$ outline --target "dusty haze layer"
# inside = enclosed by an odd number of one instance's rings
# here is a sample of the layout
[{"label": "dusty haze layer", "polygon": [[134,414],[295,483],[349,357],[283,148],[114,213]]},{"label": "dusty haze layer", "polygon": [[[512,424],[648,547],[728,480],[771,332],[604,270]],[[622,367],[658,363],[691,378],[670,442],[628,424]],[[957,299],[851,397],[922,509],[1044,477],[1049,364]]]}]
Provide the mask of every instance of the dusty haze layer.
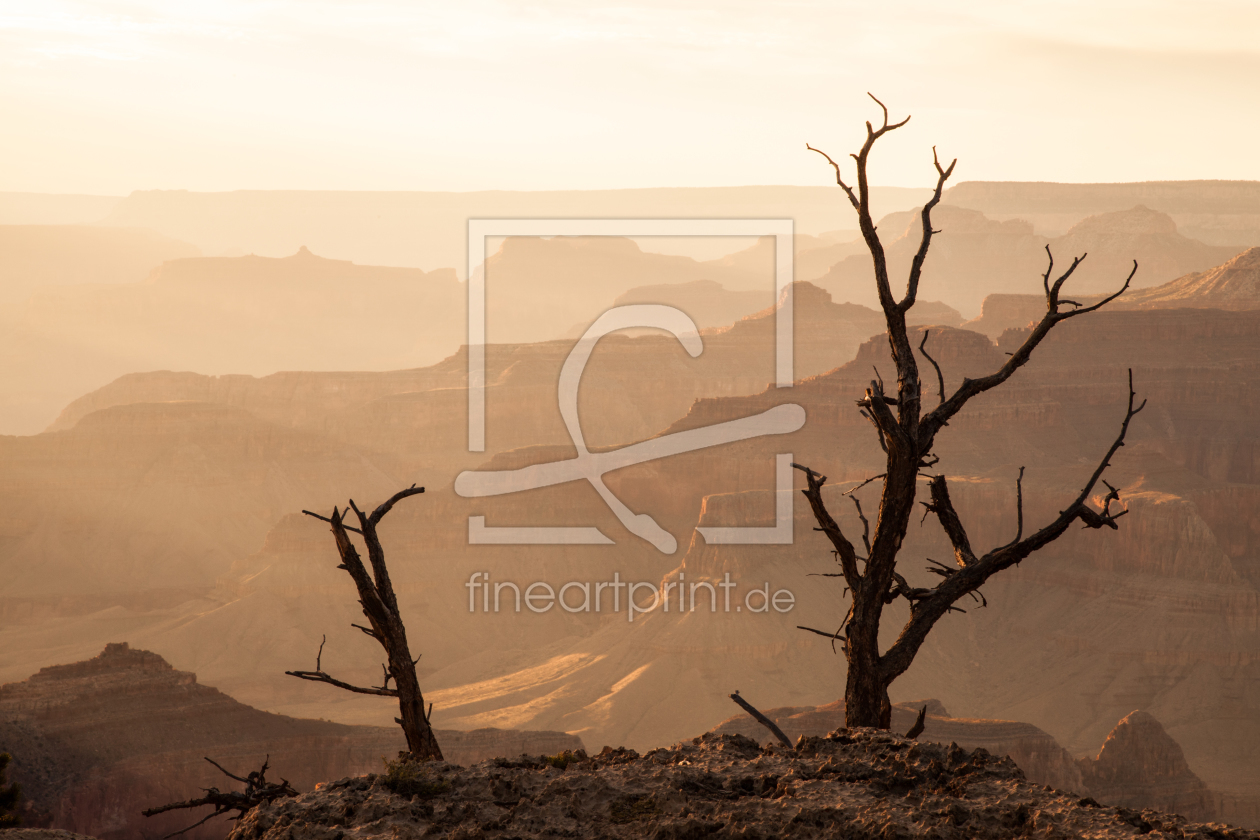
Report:
[{"label": "dusty haze layer", "polygon": [[[874,374],[893,370],[861,253],[845,235],[796,238],[797,284],[775,299],[768,241],[753,241],[717,259],[656,252],[623,238],[504,241],[488,263],[487,451],[468,453],[464,289],[453,269],[367,265],[298,249],[285,256],[190,256],[205,243],[101,226],[107,241],[157,262],[141,276],[47,281],[91,263],[55,260],[24,303],[7,308],[6,410],[32,434],[0,438],[0,616],[0,683],[24,679],[42,667],[87,659],[124,637],[259,710],[388,727],[389,706],[284,678],[283,670],[309,667],[325,633],[324,665],[341,677],[369,682],[380,676],[370,641],[348,626],[358,613],[324,526],[299,512],[376,501],[417,480],[429,491],[392,512],[383,532],[425,687],[439,727],[564,730],[588,743],[651,748],[713,728],[729,716],[733,689],[767,707],[825,707],[842,691],[843,661],[796,625],[835,626],[845,600],[821,578],[831,558],[798,501],[791,546],[708,545],[695,526],[768,526],[775,520],[775,455],[786,454],[827,474],[835,495],[881,470],[881,452],[853,404]],[[1075,758],[1094,753],[1120,720],[1138,708],[1152,714],[1184,750],[1186,765],[1213,791],[1243,800],[1257,792],[1260,543],[1256,411],[1260,318],[1255,256],[1242,239],[1210,243],[1187,233],[1171,208],[1085,202],[1063,232],[955,203],[943,206],[915,320],[950,386],[999,367],[1029,322],[1048,244],[1060,262],[1089,249],[1081,294],[1112,288],[1138,259],[1140,286],[1108,310],[1062,327],[1008,386],[979,400],[948,429],[939,454],[978,542],[1004,542],[1014,531],[1014,475],[1024,465],[1026,514],[1043,521],[1077,489],[1121,417],[1126,368],[1149,403],[1114,469],[1131,510],[1118,533],[1067,538],[986,587],[989,607],[945,619],[893,698],[937,697],[956,715],[1028,722],[1049,734]],[[692,359],[672,336],[612,335],[599,343],[583,376],[578,409],[589,444],[614,447],[755,414],[791,401],[806,410],[803,429],[631,466],[608,475],[610,490],[678,537],[678,552],[666,555],[626,531],[588,484],[571,484],[486,499],[462,498],[451,486],[460,470],[517,468],[573,456],[556,400],[557,379],[576,332],[607,307],[631,302],[678,305],[698,322],[705,352]],[[634,580],[650,584],[737,580],[742,595],[764,584],[795,593],[792,612],[599,612],[470,611],[468,582],[475,571],[520,584]],[[469,516],[493,525],[596,526],[615,543],[607,546],[470,546]],[[791,302],[794,313],[795,386],[766,388],[774,379],[775,307]],[[906,576],[918,583],[924,558],[950,554],[938,527],[929,521],[907,538]],[[904,257],[916,217],[906,205],[879,221],[894,263]]]}]

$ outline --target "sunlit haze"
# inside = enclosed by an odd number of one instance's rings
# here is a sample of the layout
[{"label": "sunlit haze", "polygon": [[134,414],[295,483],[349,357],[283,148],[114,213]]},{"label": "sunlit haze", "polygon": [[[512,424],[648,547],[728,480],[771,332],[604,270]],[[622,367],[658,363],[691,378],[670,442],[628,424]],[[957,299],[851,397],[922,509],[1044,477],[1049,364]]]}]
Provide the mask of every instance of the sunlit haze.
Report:
[{"label": "sunlit haze", "polygon": [[921,186],[931,180],[930,146],[960,160],[955,180],[1125,181],[1211,178],[1260,179],[1254,139],[1260,132],[1260,5],[1246,0],[1195,3],[1125,0],[1078,2],[895,2],[667,3],[333,2],[82,2],[0,2],[0,109],[3,113],[1,190],[122,195],[136,189],[338,189],[407,190],[566,189],[755,184],[825,184],[829,173],[805,142],[845,154],[858,146],[862,121],[877,115],[868,90],[914,121],[880,150],[872,179],[886,185]]}]

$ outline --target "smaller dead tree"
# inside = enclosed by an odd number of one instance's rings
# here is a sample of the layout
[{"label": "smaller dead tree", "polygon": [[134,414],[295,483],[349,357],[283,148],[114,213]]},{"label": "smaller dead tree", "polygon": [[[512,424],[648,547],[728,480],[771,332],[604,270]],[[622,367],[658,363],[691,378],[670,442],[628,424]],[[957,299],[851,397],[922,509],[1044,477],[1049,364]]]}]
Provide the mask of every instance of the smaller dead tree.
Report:
[{"label": "smaller dead tree", "polygon": [[227,776],[246,785],[245,790],[241,792],[230,791],[222,792],[215,788],[202,789],[206,795],[196,799],[172,803],[142,811],[144,817],[150,817],[173,810],[199,808],[205,806],[214,806],[215,810],[196,823],[165,836],[163,840],[188,832],[215,817],[234,810],[238,812],[232,820],[238,820],[254,807],[281,798],[298,796],[297,792],[284,778],[278,783],[268,783],[264,777],[269,765],[268,755],[259,771],[250,772],[246,777],[241,777],[228,771],[210,758],[204,758]]},{"label": "smaller dead tree", "polygon": [[[356,585],[361,606],[370,626],[352,625],[377,641],[384,650],[388,662],[382,665],[382,685],[377,687],[360,687],[334,678],[322,670],[322,640],[314,671],[285,671],[287,675],[306,680],[326,683],[351,692],[398,698],[401,717],[394,719],[402,727],[410,754],[420,760],[444,760],[430,723],[431,707],[426,711],[415,668],[418,658],[412,658],[377,530],[378,524],[397,502],[410,496],[423,493],[425,488],[413,486],[394,494],[369,515],[362,512],[351,499],[345,512],[334,507],[331,518],[304,509],[303,513],[330,524],[341,560],[338,568],[346,570]],[[359,534],[365,543],[372,571],[370,576],[350,538],[349,532]],[[353,510],[359,524],[358,529],[345,523],[345,514]]]}]

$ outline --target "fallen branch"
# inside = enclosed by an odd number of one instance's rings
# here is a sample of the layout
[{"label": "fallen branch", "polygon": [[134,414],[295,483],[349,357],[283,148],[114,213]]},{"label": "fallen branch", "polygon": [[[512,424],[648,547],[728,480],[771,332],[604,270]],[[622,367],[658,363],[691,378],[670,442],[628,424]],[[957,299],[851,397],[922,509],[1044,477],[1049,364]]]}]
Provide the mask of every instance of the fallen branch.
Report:
[{"label": "fallen branch", "polygon": [[785,747],[792,748],[791,742],[777,725],[739,695],[738,691],[730,695],[731,699],[771,732]]},{"label": "fallen branch", "polygon": [[255,807],[279,798],[298,796],[297,792],[284,778],[278,783],[270,783],[265,780],[265,773],[269,765],[269,755],[259,770],[242,777],[230,772],[208,757],[204,759],[231,778],[244,783],[246,787],[243,792],[220,791],[216,788],[203,789],[206,795],[196,799],[168,804],[142,811],[146,818],[177,809],[193,809],[209,805],[214,806],[215,810],[194,824],[165,836],[163,840],[185,833],[205,823],[214,817],[234,810],[239,813],[232,820],[238,820]]}]

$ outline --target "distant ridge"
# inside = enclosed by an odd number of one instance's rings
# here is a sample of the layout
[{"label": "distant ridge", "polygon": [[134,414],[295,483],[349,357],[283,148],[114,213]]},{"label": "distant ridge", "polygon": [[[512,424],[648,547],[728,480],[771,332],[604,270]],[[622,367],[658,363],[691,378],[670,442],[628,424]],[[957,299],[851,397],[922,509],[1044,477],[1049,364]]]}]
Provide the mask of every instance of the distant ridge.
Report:
[{"label": "distant ridge", "polygon": [[[697,188],[655,188],[612,190],[435,192],[274,191],[246,190],[229,192],[135,191],[116,205],[104,224],[147,227],[197,245],[205,254],[252,253],[269,256],[288,255],[304,244],[320,255],[367,264],[424,268],[456,267],[461,277],[465,274],[467,221],[473,218],[591,218],[794,219],[797,233],[812,234],[855,227],[853,210],[841,191],[820,173],[819,186],[752,186]],[[872,198],[876,216],[916,206],[931,195],[927,188],[873,187]]]},{"label": "distant ridge", "polygon": [[1260,247],[1253,247],[1223,264],[1205,271],[1189,274],[1165,284],[1128,293],[1120,302],[1125,308],[1149,309],[1178,308],[1204,308],[1234,310],[1260,309]]},{"label": "distant ridge", "polygon": [[1189,181],[1154,181],[1119,183],[1080,183],[993,181],[967,181],[958,183],[946,191],[943,202],[980,210],[988,215],[1028,212],[1093,214],[1130,208],[1138,203],[1172,215],[1184,213],[1260,213],[1260,181],[1193,180]]},{"label": "distant ridge", "polygon": [[1049,236],[1062,234],[1085,217],[1128,209],[1139,204],[1171,216],[1182,234],[1210,245],[1251,246],[1260,244],[1260,181],[1197,180],[1082,184],[1043,182],[962,182],[946,190],[944,203],[981,211],[988,217],[999,220],[1018,218],[1031,222],[1039,234]]}]

